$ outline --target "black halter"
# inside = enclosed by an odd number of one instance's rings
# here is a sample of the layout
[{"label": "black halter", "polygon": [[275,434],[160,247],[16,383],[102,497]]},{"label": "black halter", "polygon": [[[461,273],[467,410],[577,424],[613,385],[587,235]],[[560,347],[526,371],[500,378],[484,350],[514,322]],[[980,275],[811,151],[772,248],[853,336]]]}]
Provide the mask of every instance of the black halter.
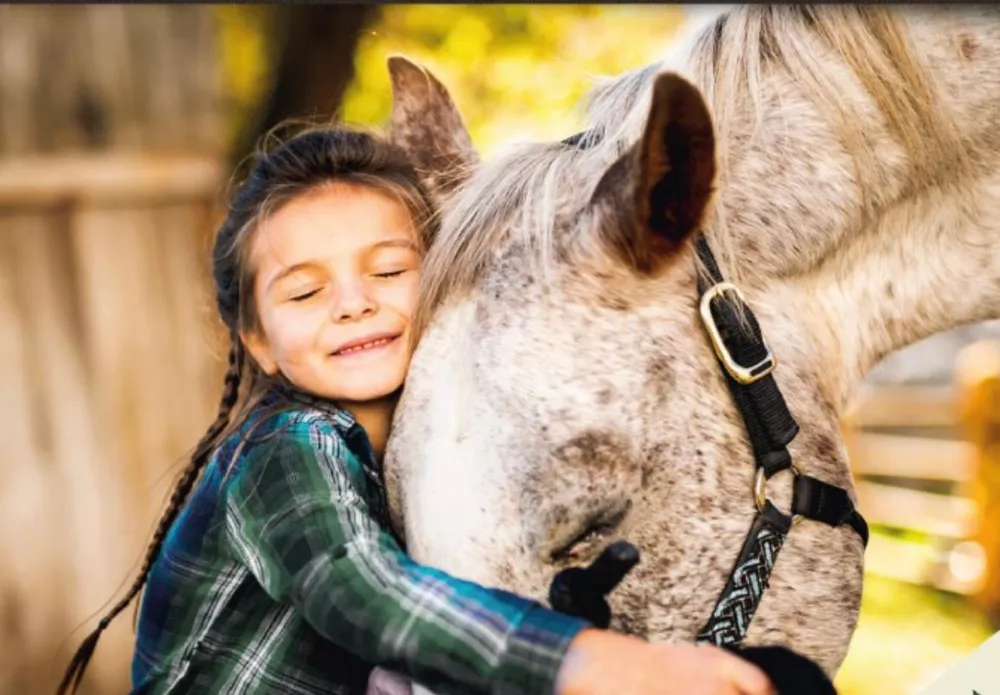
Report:
[{"label": "black halter", "polygon": [[[833,526],[850,525],[867,547],[868,531],[866,522],[854,506],[846,490],[800,472],[793,463],[787,447],[799,431],[773,376],[777,363],[761,333],[759,323],[737,287],[724,278],[704,234],[699,234],[694,245],[708,276],[698,273],[699,312],[730,393],[742,416],[749,437],[755,461],[753,497],[757,513],[727,581],[708,620],[696,640],[722,646],[741,646],[768,582],[777,556],[792,526],[806,518]],[[638,551],[624,541],[611,545],[590,567],[566,569],[554,578],[550,591],[550,601],[555,609],[587,618],[600,627],[607,627],[611,619],[605,598],[638,560]],[[772,476],[787,469],[794,475],[793,499],[789,513],[782,512],[767,498],[766,483]],[[569,146],[591,146],[599,137],[584,132],[562,141]]]},{"label": "black halter", "polygon": [[[791,527],[802,519],[812,519],[832,526],[849,525],[857,532],[866,547],[868,540],[867,524],[844,489],[800,472],[794,465],[787,447],[800,430],[789,411],[773,375],[777,362],[763,338],[758,322],[736,286],[725,281],[704,235],[700,233],[695,243],[698,256],[708,272],[708,279],[699,274],[698,285],[701,317],[733,399],[741,413],[751,444],[755,461],[754,497],[757,513],[729,578],[707,623],[698,636],[698,641],[710,642],[720,646],[742,643],[770,577],[777,555]],[[774,474],[789,469],[795,477],[790,514],[782,512],[767,498],[766,483]],[[745,322],[741,323],[738,312],[742,312]],[[723,301],[728,293],[733,301]]]}]

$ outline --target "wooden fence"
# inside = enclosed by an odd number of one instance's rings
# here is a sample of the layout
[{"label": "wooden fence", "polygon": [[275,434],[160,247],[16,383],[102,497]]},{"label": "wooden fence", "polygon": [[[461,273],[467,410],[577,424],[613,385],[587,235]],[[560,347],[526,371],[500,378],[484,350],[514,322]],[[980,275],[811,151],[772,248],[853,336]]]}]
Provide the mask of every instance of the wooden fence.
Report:
[{"label": "wooden fence", "polygon": [[[8,559],[0,576],[0,695],[52,692],[55,680],[85,631],[70,632],[86,621],[87,631],[97,622],[93,617],[131,577],[175,471],[212,418],[220,387],[224,347],[216,343],[207,271],[209,243],[225,178],[219,158],[192,153],[159,154],[145,150],[82,155],[0,157],[0,445],[0,556]],[[132,635],[129,611],[103,637],[88,679],[90,693],[126,692]]]},{"label": "wooden fence", "polygon": [[882,533],[874,534],[866,556],[866,571],[912,583],[924,584],[971,597],[995,622],[1000,616],[1000,345],[983,341],[965,348],[958,360],[955,383],[938,386],[871,386],[845,420],[847,444],[857,485],[859,506],[871,524],[881,527]]}]

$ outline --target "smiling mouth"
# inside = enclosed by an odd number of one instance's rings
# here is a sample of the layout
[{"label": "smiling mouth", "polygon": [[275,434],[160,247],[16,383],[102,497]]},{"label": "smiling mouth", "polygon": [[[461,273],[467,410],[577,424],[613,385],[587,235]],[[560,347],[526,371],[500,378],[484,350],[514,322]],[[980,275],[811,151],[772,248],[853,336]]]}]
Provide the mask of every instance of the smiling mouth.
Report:
[{"label": "smiling mouth", "polygon": [[353,355],[378,349],[386,346],[397,340],[398,336],[381,338],[375,340],[334,352],[332,356],[336,357]]}]

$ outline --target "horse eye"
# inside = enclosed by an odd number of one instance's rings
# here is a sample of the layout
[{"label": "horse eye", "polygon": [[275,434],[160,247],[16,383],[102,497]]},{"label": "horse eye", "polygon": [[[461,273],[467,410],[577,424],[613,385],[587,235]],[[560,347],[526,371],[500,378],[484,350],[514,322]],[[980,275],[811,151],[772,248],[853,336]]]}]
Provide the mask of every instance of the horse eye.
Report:
[{"label": "horse eye", "polygon": [[623,503],[588,518],[582,529],[550,553],[550,561],[554,564],[567,564],[581,561],[595,552],[609,538],[625,519],[631,507],[631,501],[627,500]]}]

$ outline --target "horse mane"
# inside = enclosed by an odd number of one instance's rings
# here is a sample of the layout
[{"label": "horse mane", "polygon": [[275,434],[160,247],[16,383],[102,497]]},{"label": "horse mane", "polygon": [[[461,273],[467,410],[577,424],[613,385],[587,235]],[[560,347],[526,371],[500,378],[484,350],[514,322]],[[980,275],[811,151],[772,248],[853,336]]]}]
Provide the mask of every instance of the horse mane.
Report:
[{"label": "horse mane", "polygon": [[[842,145],[851,158],[863,196],[878,179],[879,164],[859,113],[865,97],[879,111],[887,129],[909,157],[914,187],[932,183],[944,162],[961,150],[958,133],[912,48],[906,27],[892,9],[879,6],[804,5],[749,5],[731,10],[679,43],[669,59],[632,70],[598,84],[586,96],[588,131],[599,134],[601,141],[584,150],[561,143],[531,143],[520,145],[481,167],[455,194],[444,215],[442,228],[427,257],[422,275],[421,304],[416,315],[417,336],[432,314],[446,299],[471,289],[501,249],[513,245],[531,248],[542,272],[551,267],[560,219],[579,210],[603,171],[642,135],[648,113],[652,79],[663,68],[675,69],[701,89],[712,113],[717,133],[751,132],[764,113],[764,89],[770,76],[784,72],[811,97],[820,113],[829,114]],[[727,276],[739,278],[723,206],[716,206],[708,231]],[[749,147],[745,141],[737,152],[725,136],[716,139],[721,188],[732,163]],[[835,69],[831,59],[838,59],[848,70]]]}]

